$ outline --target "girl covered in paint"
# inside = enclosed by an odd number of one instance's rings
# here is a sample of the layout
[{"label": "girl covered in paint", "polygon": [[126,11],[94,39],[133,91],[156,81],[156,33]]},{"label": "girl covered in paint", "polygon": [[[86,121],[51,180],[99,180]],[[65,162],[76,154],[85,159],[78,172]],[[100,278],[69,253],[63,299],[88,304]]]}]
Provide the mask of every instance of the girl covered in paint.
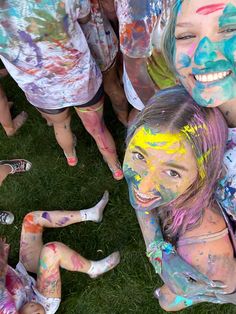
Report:
[{"label": "girl covered in paint", "polygon": [[[90,221],[99,222],[102,220],[103,212],[109,197],[108,192],[105,192],[102,199],[95,206],[91,208],[79,211],[39,211],[28,213],[24,218],[21,235],[19,262],[14,270],[7,263],[9,247],[2,239],[0,242],[0,292],[0,312],[3,314],[15,313],[26,314],[51,314],[55,313],[59,307],[61,298],[61,288],[60,267],[72,271],[85,273],[94,278],[112,269],[118,264],[120,259],[119,252],[115,252],[102,260],[96,261],[91,261],[86,259],[79,254],[62,243],[58,242],[51,242],[43,245],[42,238],[44,228],[59,228],[83,221]],[[37,278],[35,281],[27,272],[37,273]]]},{"label": "girl covered in paint", "polygon": [[[194,99],[198,105],[210,108],[217,106],[223,114],[229,126],[233,128],[229,129],[227,150],[224,157],[224,162],[227,171],[225,177],[221,180],[217,189],[217,198],[221,205],[230,217],[236,218],[236,176],[235,172],[236,168],[234,160],[236,156],[236,106],[234,106],[236,99],[235,89],[236,79],[235,54],[236,26],[236,0],[213,1],[209,0],[173,0],[169,20],[163,40],[164,52],[171,69],[185,88]],[[150,256],[150,260],[154,267],[174,293],[186,295],[203,295],[207,296],[207,291],[218,284],[212,282],[195,268],[191,267],[176,253],[174,258],[174,262],[169,259],[162,259],[162,265]],[[152,220],[146,217],[144,222],[154,229],[157,235],[156,239],[162,240],[160,227],[157,222],[154,226]],[[165,255],[160,244],[159,245],[159,262]]]},{"label": "girl covered in paint", "polygon": [[[168,311],[176,311],[201,302],[224,303],[235,303],[236,275],[236,268],[234,240],[227,217],[215,199],[214,193],[217,182],[223,175],[223,160],[228,131],[224,118],[218,109],[206,109],[198,106],[183,87],[175,87],[160,92],[153,97],[150,103],[138,116],[128,133],[128,146],[126,151],[123,169],[129,188],[130,202],[135,209],[146,244],[149,258],[155,261],[156,270],[165,281],[165,285],[155,291],[155,295],[159,300],[161,307]],[[194,274],[194,269],[202,273],[202,283],[193,289],[191,297],[184,297],[181,289],[173,291],[172,280],[182,282],[181,271],[185,271],[186,263],[189,267],[188,272],[190,279]],[[162,263],[170,265],[176,269],[175,275],[167,276],[168,267],[162,268]],[[186,284],[186,293],[191,289],[191,280]],[[208,277],[212,287],[205,285]],[[157,222],[162,226],[160,230],[156,228]],[[221,289],[214,287],[217,282]]]},{"label": "girl covered in paint", "polygon": [[91,55],[87,42],[80,25],[87,22],[90,17],[90,0],[70,0],[42,1],[26,0],[22,1],[14,0],[6,0],[0,2],[0,58],[8,71],[24,92],[28,100],[42,115],[47,121],[53,124],[56,140],[64,152],[68,165],[75,166],[78,161],[75,148],[76,142],[70,127],[70,107],[74,107],[85,128],[92,136],[96,142],[98,148],[116,180],[123,179],[123,174],[118,159],[114,141],[103,120],[103,109],[104,95],[102,83],[102,74]]},{"label": "girl covered in paint", "polygon": [[[91,16],[89,22],[80,25],[86,37],[91,53],[99,67],[102,73],[103,77],[104,90],[109,97],[114,110],[120,122],[127,126],[128,118],[128,103],[118,77],[117,68],[118,40],[114,30],[110,22],[105,14],[102,6],[103,2],[99,0],[90,0],[91,6]],[[114,1],[111,0],[105,4],[108,4],[110,9],[112,4],[114,9]],[[108,14],[110,16],[109,11]]]}]

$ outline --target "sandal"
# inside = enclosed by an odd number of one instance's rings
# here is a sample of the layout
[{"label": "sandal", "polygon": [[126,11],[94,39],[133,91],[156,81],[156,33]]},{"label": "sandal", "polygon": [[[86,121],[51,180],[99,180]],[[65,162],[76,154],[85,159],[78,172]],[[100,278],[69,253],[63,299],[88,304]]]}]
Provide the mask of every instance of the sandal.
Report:
[{"label": "sandal", "polygon": [[117,161],[116,164],[116,169],[112,168],[107,162],[107,164],[112,173],[114,179],[120,181],[118,180],[122,180],[124,176],[121,165],[119,161]]},{"label": "sandal", "polygon": [[73,154],[72,156],[68,156],[64,151],[64,154],[67,160],[67,164],[70,166],[76,166],[78,162],[78,158],[77,157],[75,148],[77,144],[77,139],[75,135],[73,133]]}]

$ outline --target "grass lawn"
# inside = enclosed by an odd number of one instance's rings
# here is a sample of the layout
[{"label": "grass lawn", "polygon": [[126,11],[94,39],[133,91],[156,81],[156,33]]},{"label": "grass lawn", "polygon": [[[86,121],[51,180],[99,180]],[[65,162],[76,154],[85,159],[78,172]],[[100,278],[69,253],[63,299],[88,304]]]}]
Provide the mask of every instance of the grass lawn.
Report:
[{"label": "grass lawn", "polygon": [[[22,220],[25,214],[34,210],[45,210],[66,209],[71,210],[87,208],[95,204],[100,198],[106,188],[110,193],[110,200],[105,212],[103,221],[99,224],[91,222],[83,223],[60,229],[49,229],[44,234],[45,242],[56,240],[63,242],[79,252],[87,258],[96,260],[104,257],[114,251],[119,250],[121,254],[121,263],[116,269],[95,280],[90,279],[87,275],[69,272],[62,270],[62,301],[58,313],[69,314],[77,313],[84,314],[148,314],[164,313],[153,296],[154,289],[161,285],[161,280],[154,272],[145,255],[145,247],[133,208],[129,205],[127,189],[125,181],[117,182],[113,179],[109,170],[103,161],[92,138],[85,132],[77,116],[73,113],[72,128],[78,139],[77,150],[79,162],[75,168],[68,167],[62,152],[55,140],[52,128],[48,127],[40,115],[26,100],[23,94],[11,78],[5,78],[2,83],[9,99],[14,102],[13,114],[24,109],[29,113],[29,120],[14,138],[5,137],[4,131],[0,128],[0,143],[1,159],[22,158],[29,159],[33,164],[32,170],[28,174],[9,176],[1,187],[0,196],[0,205],[1,209],[12,211],[15,216],[14,224],[9,226],[0,226],[0,234],[6,236],[8,241],[11,245],[10,264],[15,265],[18,260],[19,240]],[[125,144],[124,146],[125,130],[117,121],[107,104],[106,121],[116,140],[121,160],[124,154]],[[205,303],[185,310],[181,313],[212,314],[236,313],[236,307],[232,305],[216,305]]]}]

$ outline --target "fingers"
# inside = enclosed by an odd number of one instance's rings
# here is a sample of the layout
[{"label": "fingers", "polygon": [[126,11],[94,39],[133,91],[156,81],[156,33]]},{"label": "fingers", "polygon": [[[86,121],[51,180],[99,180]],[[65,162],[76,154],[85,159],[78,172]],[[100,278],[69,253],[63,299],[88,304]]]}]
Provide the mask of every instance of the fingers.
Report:
[{"label": "fingers", "polygon": [[216,304],[221,304],[228,303],[219,299],[215,296],[197,295],[199,296],[194,296],[190,299],[195,303],[206,302],[208,302]]},{"label": "fingers", "polygon": [[232,293],[234,294],[223,295],[219,294],[216,294],[216,297],[222,302],[227,303],[231,303],[236,304],[236,293]]},{"label": "fingers", "polygon": [[191,272],[186,272],[183,274],[187,277],[185,278],[189,278],[195,281],[196,282],[201,282],[208,286],[211,286],[216,287],[217,285],[205,275],[197,270],[198,269],[192,268]]}]

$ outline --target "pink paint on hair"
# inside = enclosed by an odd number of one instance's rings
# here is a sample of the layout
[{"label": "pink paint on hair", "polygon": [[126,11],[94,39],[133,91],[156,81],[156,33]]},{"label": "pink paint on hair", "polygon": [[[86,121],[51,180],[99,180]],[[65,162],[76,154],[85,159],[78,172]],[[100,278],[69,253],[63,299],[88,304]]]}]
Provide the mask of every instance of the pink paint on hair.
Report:
[{"label": "pink paint on hair", "polygon": [[219,3],[217,4],[213,4],[201,7],[202,8],[197,9],[196,13],[202,15],[208,15],[215,12],[219,10],[223,10],[225,6],[225,4],[223,3]]}]

